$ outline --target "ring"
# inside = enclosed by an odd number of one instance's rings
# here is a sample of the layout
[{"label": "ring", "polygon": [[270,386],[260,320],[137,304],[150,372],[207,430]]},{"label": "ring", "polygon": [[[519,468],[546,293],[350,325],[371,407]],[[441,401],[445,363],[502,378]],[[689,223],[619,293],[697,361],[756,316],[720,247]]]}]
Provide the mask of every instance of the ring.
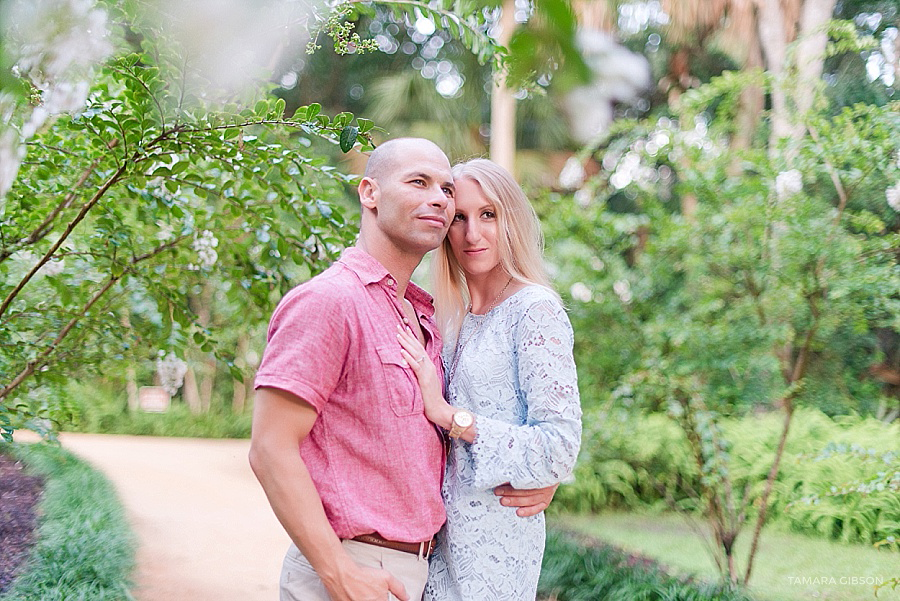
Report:
[{"label": "ring", "polygon": [[425,360],[425,356],[421,356],[421,357],[417,359],[418,364],[419,363],[421,363]]}]

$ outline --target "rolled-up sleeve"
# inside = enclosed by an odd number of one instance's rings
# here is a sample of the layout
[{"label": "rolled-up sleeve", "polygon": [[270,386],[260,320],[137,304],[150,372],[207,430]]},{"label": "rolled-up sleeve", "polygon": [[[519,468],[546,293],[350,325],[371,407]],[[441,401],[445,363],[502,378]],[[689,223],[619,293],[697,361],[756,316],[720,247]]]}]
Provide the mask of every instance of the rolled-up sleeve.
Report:
[{"label": "rolled-up sleeve", "polygon": [[472,446],[472,454],[475,464],[475,486],[479,488],[493,487],[508,482],[516,488],[538,488],[558,483],[571,475],[580,447],[582,426],[576,367],[573,355],[573,334],[571,325],[563,308],[555,299],[544,298],[533,303],[526,309],[514,332],[516,370],[518,381],[517,393],[528,409],[525,425],[513,425],[500,420],[479,416],[477,420],[478,435]]},{"label": "rolled-up sleeve", "polygon": [[271,387],[287,391],[303,399],[320,412],[340,380],[348,349],[348,331],[346,305],[324,296],[316,288],[298,287],[289,292],[279,304],[274,313],[269,325],[266,348],[255,378],[254,388]]}]

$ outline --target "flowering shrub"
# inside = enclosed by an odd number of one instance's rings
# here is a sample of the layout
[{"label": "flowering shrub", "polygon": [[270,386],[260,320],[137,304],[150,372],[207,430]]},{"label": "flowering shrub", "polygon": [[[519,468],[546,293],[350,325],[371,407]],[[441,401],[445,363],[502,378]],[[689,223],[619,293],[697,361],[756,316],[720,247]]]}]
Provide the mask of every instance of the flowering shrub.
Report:
[{"label": "flowering shrub", "polygon": [[69,374],[115,368],[118,362],[151,364],[159,346],[173,353],[160,360],[160,376],[171,394],[182,384],[185,349],[230,368],[235,377],[243,376],[235,364],[236,343],[220,344],[224,333],[212,330],[208,315],[212,301],[225,305],[245,323],[264,320],[281,292],[328,264],[353,237],[341,211],[350,177],[328,166],[328,148],[371,148],[371,122],[345,113],[330,118],[315,103],[285,116],[283,101],[269,97],[257,83],[251,91],[221,90],[198,70],[150,3],[94,2],[86,0],[15,1],[2,39],[18,77],[13,82],[24,95],[0,95],[0,262],[0,434],[8,438],[13,427],[66,414],[60,403],[30,403],[30,389],[64,383]]}]

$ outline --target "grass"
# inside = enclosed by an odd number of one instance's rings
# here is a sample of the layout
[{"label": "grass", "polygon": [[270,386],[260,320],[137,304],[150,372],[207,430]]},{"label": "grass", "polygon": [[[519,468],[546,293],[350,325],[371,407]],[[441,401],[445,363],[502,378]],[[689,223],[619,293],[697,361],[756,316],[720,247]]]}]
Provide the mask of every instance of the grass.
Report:
[{"label": "grass", "polygon": [[37,539],[26,569],[1,597],[0,601],[117,601],[134,599],[129,592],[130,578],[134,563],[134,539],[114,490],[106,478],[85,463],[57,446],[42,444],[2,444],[0,452],[9,453],[23,461],[31,472],[45,479],[44,493],[40,503]]},{"label": "grass", "polygon": [[251,413],[233,414],[226,412],[194,414],[184,405],[171,406],[165,413],[148,413],[140,411],[133,412],[92,410],[86,411],[78,417],[74,424],[64,424],[62,429],[66,431],[154,436],[209,438],[250,438]]},{"label": "grass", "polygon": [[629,555],[611,546],[551,528],[548,532],[539,588],[540,600],[552,601],[752,601],[743,593],[710,583],[670,576],[654,562]]},{"label": "grass", "polygon": [[[810,537],[767,527],[763,532],[750,583],[750,595],[762,601],[796,601],[814,599],[833,601],[875,601],[873,582],[888,582],[890,578],[900,576],[900,554],[861,545],[849,545]],[[682,516],[667,514],[605,513],[600,515],[582,516],[565,515],[554,517],[552,524],[597,538],[633,553],[641,554],[664,564],[670,573],[688,575],[715,580],[717,576],[715,565],[703,541]],[[737,543],[739,565],[746,565],[740,560],[746,557],[752,533],[749,526]],[[892,591],[889,585],[879,590],[877,600],[900,599],[900,589]]]}]

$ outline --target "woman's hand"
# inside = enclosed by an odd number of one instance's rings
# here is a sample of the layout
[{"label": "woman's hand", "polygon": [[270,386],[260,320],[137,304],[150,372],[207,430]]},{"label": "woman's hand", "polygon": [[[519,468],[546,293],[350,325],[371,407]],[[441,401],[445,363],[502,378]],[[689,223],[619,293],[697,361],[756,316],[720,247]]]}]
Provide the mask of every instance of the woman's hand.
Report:
[{"label": "woman's hand", "polygon": [[454,409],[444,400],[442,392],[442,384],[435,367],[424,348],[410,330],[401,328],[398,324],[398,332],[397,337],[401,347],[400,351],[402,356],[415,375],[419,384],[423,399],[426,418],[444,429],[449,429]]}]

